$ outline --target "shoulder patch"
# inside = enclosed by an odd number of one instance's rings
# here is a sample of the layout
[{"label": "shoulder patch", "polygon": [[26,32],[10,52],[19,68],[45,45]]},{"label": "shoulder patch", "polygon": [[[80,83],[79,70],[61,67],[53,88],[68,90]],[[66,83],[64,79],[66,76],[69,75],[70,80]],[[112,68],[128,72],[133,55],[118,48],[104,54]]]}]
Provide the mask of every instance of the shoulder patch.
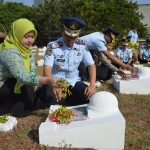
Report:
[{"label": "shoulder patch", "polygon": [[85,45],[86,44],[84,40],[79,39],[75,42],[78,44]]},{"label": "shoulder patch", "polygon": [[50,45],[51,49],[54,49],[62,47],[62,42],[54,42],[50,43]]}]

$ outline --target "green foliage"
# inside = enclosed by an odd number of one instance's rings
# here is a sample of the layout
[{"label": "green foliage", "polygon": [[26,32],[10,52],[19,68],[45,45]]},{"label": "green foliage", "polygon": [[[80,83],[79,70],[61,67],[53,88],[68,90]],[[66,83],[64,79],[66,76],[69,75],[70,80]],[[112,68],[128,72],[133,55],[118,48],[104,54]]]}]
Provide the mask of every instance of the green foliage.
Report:
[{"label": "green foliage", "polygon": [[19,18],[26,17],[34,23],[36,28],[38,32],[38,36],[36,40],[36,45],[46,45],[50,41],[56,39],[61,36],[61,31],[62,25],[60,19],[64,16],[73,16],[81,18],[85,21],[87,25],[83,28],[80,36],[94,32],[99,31],[103,32],[107,26],[109,26],[115,29],[121,33],[119,37],[120,38],[127,34],[131,26],[136,26],[138,30],[139,36],[141,38],[147,38],[147,32],[146,25],[144,25],[139,21],[144,18],[143,15],[138,13],[138,7],[137,3],[128,2],[125,0],[73,0],[69,1],[65,0],[50,0],[52,1],[45,0],[45,5],[39,5],[37,8],[33,6],[31,7],[26,6],[21,3],[16,3],[8,2],[0,6],[0,21],[5,28],[7,32],[10,30],[10,26],[12,22]]},{"label": "green foliage", "polygon": [[4,1],[5,0],[0,0],[0,5],[2,5]]},{"label": "green foliage", "polygon": [[0,21],[3,25],[7,33],[10,31],[10,27],[13,21],[14,22],[16,20],[20,18],[25,18],[25,15],[29,7],[24,5],[22,4],[24,3],[10,2],[6,2],[5,4],[1,5],[0,6]]},{"label": "green foliage", "polygon": [[6,118],[10,115],[5,114],[7,115],[0,116],[0,123],[5,123],[9,120]]}]

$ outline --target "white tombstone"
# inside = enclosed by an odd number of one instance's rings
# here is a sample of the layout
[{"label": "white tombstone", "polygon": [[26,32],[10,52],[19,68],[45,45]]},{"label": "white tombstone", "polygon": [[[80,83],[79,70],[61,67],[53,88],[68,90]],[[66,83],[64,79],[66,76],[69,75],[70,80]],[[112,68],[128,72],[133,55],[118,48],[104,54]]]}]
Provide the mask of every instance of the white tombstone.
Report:
[{"label": "white tombstone", "polygon": [[38,47],[35,45],[31,47],[36,48]]},{"label": "white tombstone", "polygon": [[17,122],[16,118],[11,116],[9,116],[7,117],[8,121],[5,123],[0,123],[0,131],[4,131],[4,132],[12,130],[14,127],[15,125],[16,127]]},{"label": "white tombstone", "polygon": [[113,76],[113,85],[115,89],[119,92],[123,94],[150,94],[150,68],[148,67],[142,67],[138,68],[138,73],[137,73],[139,77],[138,79],[136,78],[132,78],[132,80],[121,80],[121,77],[119,76]]},{"label": "white tombstone", "polygon": [[39,52],[45,52],[46,51],[46,47],[42,47],[44,48],[39,48]]},{"label": "white tombstone", "polygon": [[44,59],[41,59],[37,61],[37,65],[39,66],[43,66],[44,62]]},{"label": "white tombstone", "polygon": [[[78,109],[85,108],[86,111],[87,109],[87,118],[83,120],[74,121],[69,124],[70,125],[62,124],[58,124],[54,122],[50,122],[49,119],[48,119],[40,125],[39,130],[39,143],[43,145],[46,145],[56,147],[60,147],[63,143],[69,145],[71,144],[71,148],[92,148],[100,150],[123,150],[124,148],[125,134],[125,120],[118,108],[118,103],[117,99],[113,94],[109,92],[102,91],[95,94],[91,97],[90,102],[89,104],[75,106],[71,107],[66,107],[69,109]],[[59,108],[61,106],[56,105],[52,105],[50,108],[50,113],[55,110]]]},{"label": "white tombstone", "polygon": [[46,52],[38,52],[39,57],[40,56],[44,56],[44,53]]}]

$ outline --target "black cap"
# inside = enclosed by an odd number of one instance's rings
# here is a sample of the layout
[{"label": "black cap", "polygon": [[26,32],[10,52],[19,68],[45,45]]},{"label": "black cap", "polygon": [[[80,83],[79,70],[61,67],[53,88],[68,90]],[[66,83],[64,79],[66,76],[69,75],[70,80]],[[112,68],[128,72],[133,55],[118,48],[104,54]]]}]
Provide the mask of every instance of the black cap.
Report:
[{"label": "black cap", "polygon": [[149,47],[150,45],[150,39],[146,39],[146,43]]},{"label": "black cap", "polygon": [[120,40],[124,43],[121,43],[126,46],[128,45],[128,41],[129,40],[125,39]]},{"label": "black cap", "polygon": [[79,18],[73,17],[63,17],[61,20],[64,26],[65,34],[71,37],[77,37],[79,35],[80,31],[86,24],[84,21]]},{"label": "black cap", "polygon": [[133,36],[126,36],[126,39],[129,39]]},{"label": "black cap", "polygon": [[121,33],[117,31],[116,31],[110,27],[106,27],[108,28],[102,33],[107,34],[109,34],[111,36],[112,40],[116,40],[114,39]]},{"label": "black cap", "polygon": [[131,29],[137,29],[137,27],[136,26],[132,26]]}]

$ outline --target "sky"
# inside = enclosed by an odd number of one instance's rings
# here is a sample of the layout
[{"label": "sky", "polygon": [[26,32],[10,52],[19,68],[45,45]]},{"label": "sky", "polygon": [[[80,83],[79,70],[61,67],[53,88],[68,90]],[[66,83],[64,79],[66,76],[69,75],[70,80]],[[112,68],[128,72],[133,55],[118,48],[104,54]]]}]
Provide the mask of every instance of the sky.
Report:
[{"label": "sky", "polygon": [[[21,2],[25,5],[30,6],[32,6],[34,2],[34,0],[4,0],[4,2]],[[150,0],[136,0],[132,0],[132,2],[136,2],[137,1],[138,4],[150,4]]]}]

